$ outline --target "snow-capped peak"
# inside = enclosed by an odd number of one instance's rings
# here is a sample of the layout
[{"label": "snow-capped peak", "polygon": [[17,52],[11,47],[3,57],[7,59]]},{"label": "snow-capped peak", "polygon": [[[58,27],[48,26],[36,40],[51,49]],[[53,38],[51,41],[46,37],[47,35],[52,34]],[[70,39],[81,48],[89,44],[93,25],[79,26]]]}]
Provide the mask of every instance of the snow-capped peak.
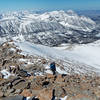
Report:
[{"label": "snow-capped peak", "polygon": [[78,15],[72,10],[68,10],[66,13],[71,16],[76,15]]},{"label": "snow-capped peak", "polygon": [[[50,21],[55,22],[56,22],[63,25],[65,27],[73,28],[79,30],[89,31],[90,30],[91,32],[91,29],[95,28],[95,22],[91,20],[91,19],[84,16],[85,17],[81,16],[78,16],[74,11],[70,10],[66,12],[62,10],[58,11],[46,12],[42,14],[40,14],[32,13],[27,11],[25,12],[16,12],[4,14],[2,14],[0,21],[2,28],[3,26],[2,24],[6,25],[8,23],[9,25],[9,21],[13,19],[14,19],[14,22],[12,23],[21,25],[23,21],[24,24],[26,21],[30,21],[31,19],[31,23],[33,23],[37,21],[41,21],[46,22],[44,21],[52,22]],[[15,23],[16,22],[18,23]]]}]

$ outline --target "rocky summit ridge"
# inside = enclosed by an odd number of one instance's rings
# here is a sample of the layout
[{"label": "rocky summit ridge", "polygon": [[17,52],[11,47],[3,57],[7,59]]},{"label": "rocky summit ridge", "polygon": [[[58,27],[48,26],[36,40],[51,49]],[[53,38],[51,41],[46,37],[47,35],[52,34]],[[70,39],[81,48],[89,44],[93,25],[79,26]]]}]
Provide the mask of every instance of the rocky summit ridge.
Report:
[{"label": "rocky summit ridge", "polygon": [[[48,58],[46,59],[40,56],[34,55],[23,55],[22,50],[17,47],[14,43],[13,41],[3,43],[0,47],[0,58],[1,56],[0,63],[0,100],[48,100],[46,99],[51,100],[99,100],[100,98],[100,78],[98,74],[95,73],[97,72],[93,72],[89,74],[79,73],[75,73],[71,67],[70,65],[70,67],[69,74],[68,72],[60,74],[59,72],[63,71],[64,68],[61,63],[58,62],[60,61],[56,61],[56,64],[60,71],[57,72],[56,75],[52,75],[52,72],[48,71],[50,70],[45,68],[51,63],[51,59]],[[66,65],[68,64],[67,62]]]}]

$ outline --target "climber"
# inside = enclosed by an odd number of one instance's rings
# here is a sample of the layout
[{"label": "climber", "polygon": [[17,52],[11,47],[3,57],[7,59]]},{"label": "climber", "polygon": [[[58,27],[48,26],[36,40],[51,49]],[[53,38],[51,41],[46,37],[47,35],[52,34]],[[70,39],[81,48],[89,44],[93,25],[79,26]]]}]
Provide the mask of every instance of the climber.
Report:
[{"label": "climber", "polygon": [[50,68],[53,73],[54,76],[56,73],[56,67],[55,62],[53,62],[50,64]]}]

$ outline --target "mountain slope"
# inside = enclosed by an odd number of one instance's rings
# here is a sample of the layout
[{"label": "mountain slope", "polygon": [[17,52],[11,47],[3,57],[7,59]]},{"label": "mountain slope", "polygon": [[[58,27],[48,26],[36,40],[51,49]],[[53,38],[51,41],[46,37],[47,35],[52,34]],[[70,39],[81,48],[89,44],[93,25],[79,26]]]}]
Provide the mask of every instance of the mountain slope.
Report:
[{"label": "mountain slope", "polygon": [[[65,58],[65,62],[61,57],[65,55],[63,55],[64,51],[63,50],[62,53],[58,53],[62,51],[49,47],[45,46],[37,45],[24,41],[11,41],[3,43],[0,47],[0,58],[1,56],[0,63],[0,90],[1,93],[0,98],[2,100],[13,100],[18,99],[16,100],[22,99],[20,100],[27,99],[36,99],[41,100],[42,97],[45,100],[54,98],[63,100],[66,99],[71,99],[75,100],[82,99],[89,99],[94,100],[98,99],[99,100],[100,95],[98,94],[100,91],[100,78],[97,74],[96,71],[99,69],[96,69],[90,66],[81,64],[82,63],[75,63],[75,61],[71,61]],[[51,74],[49,66],[52,61],[56,61],[57,71],[55,76]],[[42,57],[34,55],[37,54],[42,56]],[[29,55],[24,55],[24,54],[28,54]],[[43,95],[48,94],[45,96]],[[58,58],[59,58],[60,59],[55,59]],[[47,50],[52,50],[50,51]],[[57,52],[54,51],[56,50]],[[61,59],[63,60],[58,60]]]},{"label": "mountain slope", "polygon": [[[47,59],[48,58],[54,60],[56,60],[56,62],[60,62],[58,61],[62,62],[65,72],[69,72],[68,71],[71,67],[74,71],[74,72],[78,73],[79,71],[79,73],[83,72],[84,73],[88,73],[93,71],[95,72],[99,72],[100,74],[100,70],[99,63],[100,65],[98,58],[99,60],[100,56],[98,53],[100,49],[100,47],[98,46],[93,46],[96,44],[92,45],[91,44],[87,45],[79,46],[75,45],[77,46],[71,50],[57,50],[57,48],[49,47],[41,45],[32,44],[28,42],[24,42],[26,41],[22,42],[15,42],[15,44],[24,52],[21,54],[27,54],[32,55],[34,54],[39,56],[44,57]],[[90,53],[91,48],[92,50]],[[61,48],[60,46],[59,48]],[[65,48],[67,48],[66,46]]]}]

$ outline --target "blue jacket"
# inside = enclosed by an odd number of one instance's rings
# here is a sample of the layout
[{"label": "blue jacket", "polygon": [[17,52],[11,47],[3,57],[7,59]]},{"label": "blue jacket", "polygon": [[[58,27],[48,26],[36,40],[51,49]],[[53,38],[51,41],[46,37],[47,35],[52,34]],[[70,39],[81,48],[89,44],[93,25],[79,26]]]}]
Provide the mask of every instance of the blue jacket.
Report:
[{"label": "blue jacket", "polygon": [[51,71],[52,70],[56,70],[56,68],[55,64],[51,63],[50,66]]}]

